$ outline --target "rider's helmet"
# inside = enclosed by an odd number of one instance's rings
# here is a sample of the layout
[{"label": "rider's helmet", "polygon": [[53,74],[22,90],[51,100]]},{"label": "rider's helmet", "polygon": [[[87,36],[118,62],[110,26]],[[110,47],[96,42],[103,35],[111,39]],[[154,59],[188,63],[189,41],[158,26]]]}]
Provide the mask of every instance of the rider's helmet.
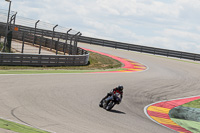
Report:
[{"label": "rider's helmet", "polygon": [[120,84],[117,88],[122,91],[123,90],[123,86],[121,85]]}]

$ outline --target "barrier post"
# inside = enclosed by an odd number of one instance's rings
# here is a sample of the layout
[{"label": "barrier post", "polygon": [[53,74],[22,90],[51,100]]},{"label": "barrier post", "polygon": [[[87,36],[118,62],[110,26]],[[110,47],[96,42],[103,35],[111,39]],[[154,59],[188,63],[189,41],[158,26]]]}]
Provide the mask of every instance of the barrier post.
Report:
[{"label": "barrier post", "polygon": [[58,41],[57,39],[55,46],[56,52],[56,56],[58,53],[58,49],[59,41],[60,37],[58,37]]},{"label": "barrier post", "polygon": [[41,47],[43,39],[43,29],[42,31],[42,35],[40,39],[40,45],[39,50],[39,54],[41,54]]},{"label": "barrier post", "polygon": [[58,25],[56,25],[53,27],[52,38],[50,50],[52,50],[53,41],[54,37],[54,33],[55,29]]},{"label": "barrier post", "polygon": [[71,37],[70,41],[69,54],[69,55],[73,54],[72,51],[72,42],[73,38],[74,38],[81,32],[79,32],[77,33]]},{"label": "barrier post", "polygon": [[22,34],[22,49],[21,53],[24,53],[24,42],[25,38],[24,40],[25,36],[24,31]]},{"label": "barrier post", "polygon": [[79,33],[81,34],[77,35],[74,43],[74,54],[77,54],[77,45],[79,37],[83,34]]},{"label": "barrier post", "polygon": [[37,25],[38,24],[40,20],[38,20],[35,24],[34,32],[33,41],[33,46],[35,43],[35,37]]},{"label": "barrier post", "polygon": [[9,24],[11,28],[12,20],[13,22],[13,30],[15,26],[15,23],[17,12],[13,15],[12,16],[9,23]]},{"label": "barrier post", "polygon": [[68,33],[73,29],[69,29],[66,34],[66,38],[65,43],[63,49],[64,55],[65,55],[67,44],[68,46],[67,42],[68,38]]}]

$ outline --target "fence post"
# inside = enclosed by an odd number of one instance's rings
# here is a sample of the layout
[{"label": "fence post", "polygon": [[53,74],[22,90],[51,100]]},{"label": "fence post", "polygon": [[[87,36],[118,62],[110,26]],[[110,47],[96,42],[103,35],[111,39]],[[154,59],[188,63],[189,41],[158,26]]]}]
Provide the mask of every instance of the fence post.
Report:
[{"label": "fence post", "polygon": [[14,32],[10,31],[9,31],[7,35],[7,46],[6,46],[8,49],[9,54],[11,52],[11,48],[12,38],[12,33]]},{"label": "fence post", "polygon": [[16,12],[13,24],[14,28],[15,26],[15,24],[17,12]]},{"label": "fence post", "polygon": [[78,32],[78,33],[72,36],[70,40],[69,55],[73,54],[72,53],[72,42],[73,38],[79,34],[81,32]]},{"label": "fence post", "polygon": [[[15,27],[15,21],[17,13],[17,11],[15,14],[11,16],[9,24],[8,28],[9,27],[10,27],[9,31],[11,28],[11,31],[13,31]],[[13,28],[12,25],[12,20],[13,22]],[[8,33],[9,35],[9,32]]]},{"label": "fence post", "polygon": [[42,31],[42,35],[40,39],[40,45],[39,50],[39,54],[41,54],[41,47],[43,39],[43,29]]},{"label": "fence post", "polygon": [[74,54],[77,54],[77,43],[79,38],[82,34],[81,33],[77,36],[76,36],[74,44]]},{"label": "fence post", "polygon": [[24,41],[25,35],[23,31],[22,36],[22,49],[21,53],[24,53]]},{"label": "fence post", "polygon": [[11,26],[13,20],[13,29],[15,27],[15,23],[17,12],[13,15],[12,14],[9,24],[11,28]]},{"label": "fence post", "polygon": [[47,42],[47,38],[45,38],[45,41],[44,46],[46,47]]},{"label": "fence post", "polygon": [[56,25],[53,27],[52,38],[50,50],[52,50],[53,41],[55,28],[59,25]]},{"label": "fence post", "polygon": [[[11,51],[12,35],[12,31],[14,30],[15,24],[15,20],[17,12],[15,14],[11,16],[10,20],[8,26],[9,24],[8,29],[9,31],[7,33],[7,44],[6,46],[8,49],[9,54]],[[11,23],[12,25],[12,20],[13,22],[13,27],[12,27]]]},{"label": "fence post", "polygon": [[66,51],[66,47],[68,44],[67,43],[68,37],[68,33],[73,29],[69,29],[66,34],[66,38],[65,43],[63,48],[64,56]]},{"label": "fence post", "polygon": [[[17,13],[17,11],[15,14],[11,16],[8,28],[9,31],[7,33],[7,46],[6,46],[8,49],[9,54],[11,51],[12,35],[15,25],[15,21]],[[11,23],[12,25],[12,20],[13,22],[13,27],[12,27]]]},{"label": "fence post", "polygon": [[70,40],[69,49],[69,55],[73,54],[72,53],[72,40],[74,36],[72,36]]},{"label": "fence post", "polygon": [[38,20],[35,24],[34,34],[33,39],[33,46],[35,43],[35,37],[37,25],[38,24],[40,20]]},{"label": "fence post", "polygon": [[56,52],[56,56],[58,53],[58,49],[59,41],[60,37],[58,37],[58,39],[55,44]]}]

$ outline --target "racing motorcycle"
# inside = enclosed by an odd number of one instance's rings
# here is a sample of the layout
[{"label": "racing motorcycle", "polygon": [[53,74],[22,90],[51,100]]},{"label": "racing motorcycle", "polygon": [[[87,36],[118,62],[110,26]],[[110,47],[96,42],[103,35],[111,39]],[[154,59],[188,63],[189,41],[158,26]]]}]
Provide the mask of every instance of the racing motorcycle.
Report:
[{"label": "racing motorcycle", "polygon": [[114,104],[119,104],[121,101],[120,94],[118,93],[116,93],[114,94],[110,96],[109,96],[105,99],[99,103],[99,106],[104,108],[105,110],[109,111],[116,105]]}]

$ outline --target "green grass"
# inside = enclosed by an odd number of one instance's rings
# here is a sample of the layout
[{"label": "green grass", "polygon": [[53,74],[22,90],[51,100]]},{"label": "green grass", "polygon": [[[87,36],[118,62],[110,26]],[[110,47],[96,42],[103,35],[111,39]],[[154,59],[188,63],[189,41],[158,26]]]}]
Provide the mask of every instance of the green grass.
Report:
[{"label": "green grass", "polygon": [[20,133],[51,133],[49,132],[38,129],[27,126],[20,124],[5,120],[1,119],[0,120],[0,128],[1,128],[9,130]]},{"label": "green grass", "polygon": [[170,119],[182,127],[194,133],[200,133],[200,123],[198,122],[186,120],[172,118]]},{"label": "green grass", "polygon": [[200,108],[200,99],[196,100],[190,102],[182,105],[180,106],[187,107],[196,108]]},{"label": "green grass", "polygon": [[58,73],[64,73],[62,74],[67,73],[84,73],[97,72],[101,72],[105,71],[104,72],[108,71],[112,71],[125,70],[123,69],[107,69],[105,70],[0,70],[0,74],[43,74]]},{"label": "green grass", "polygon": [[[182,127],[194,133],[200,133],[200,122],[193,121],[180,119],[171,118],[172,122],[173,121]],[[185,104],[181,105],[181,106],[185,107],[196,108],[200,108],[200,99],[196,100],[195,100]]]},{"label": "green grass", "polygon": [[122,66],[121,62],[118,61],[109,57],[102,55],[96,53],[90,52],[89,65],[85,66],[71,66],[53,67],[40,67],[22,66],[0,66],[0,74],[24,74],[47,73],[84,73],[89,72],[106,71],[111,71],[122,70],[120,67]]}]

